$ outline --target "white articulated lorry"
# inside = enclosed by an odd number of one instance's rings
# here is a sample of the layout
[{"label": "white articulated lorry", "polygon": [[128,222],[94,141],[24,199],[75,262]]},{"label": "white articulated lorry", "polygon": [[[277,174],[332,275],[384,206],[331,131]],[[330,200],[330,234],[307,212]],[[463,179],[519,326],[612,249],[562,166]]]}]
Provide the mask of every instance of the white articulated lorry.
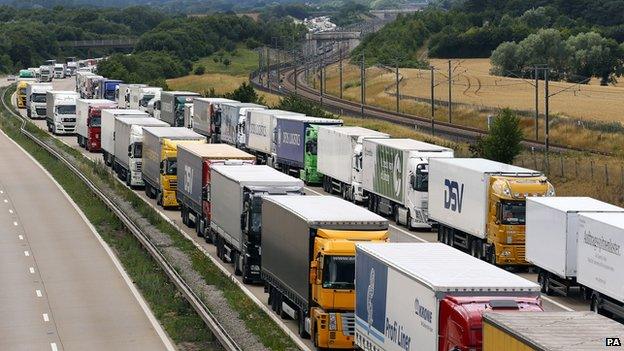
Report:
[{"label": "white articulated lorry", "polygon": [[142,176],[142,157],[143,127],[169,127],[167,123],[151,117],[138,118],[116,117],[114,122],[115,124],[114,137],[114,160],[113,169],[121,180],[125,181],[128,186],[133,187],[141,187],[145,185]]},{"label": "white articulated lorry", "polygon": [[483,312],[502,311],[509,313],[542,312],[539,286],[528,280],[440,243],[390,243],[384,244],[362,243],[356,245],[355,272],[356,310],[355,344],[365,351],[404,351],[415,350],[432,351],[481,350],[481,331]]},{"label": "white articulated lorry", "polygon": [[214,233],[215,241],[222,258],[226,258],[234,264],[235,274],[242,275],[244,283],[261,282],[260,270],[261,254],[261,218],[262,198],[267,195],[302,195],[304,185],[302,180],[291,177],[265,165],[219,165],[211,167],[210,185],[211,229]]},{"label": "white articulated lorry", "polygon": [[579,215],[589,213],[624,212],[624,209],[589,197],[528,197],[526,203],[526,258],[528,262],[536,266],[538,270],[538,280],[543,292],[549,295],[553,293],[568,295],[571,287],[579,286],[576,281],[577,269],[577,241],[579,237]]},{"label": "white articulated lorry", "polygon": [[76,101],[78,98],[78,93],[71,91],[64,91],[52,90],[46,92],[46,102],[47,106],[46,111],[46,122],[48,131],[57,134],[72,134],[75,132],[76,116]]},{"label": "white articulated lorry", "polygon": [[27,86],[26,91],[26,105],[27,117],[34,119],[41,119],[46,118],[46,111],[47,107],[46,100],[47,92],[53,90],[53,85],[50,83],[32,83]]},{"label": "white articulated lorry", "polygon": [[246,141],[246,148],[257,157],[258,164],[266,164],[273,167],[276,159],[276,144],[274,140],[276,136],[275,130],[276,126],[276,118],[280,116],[306,116],[302,114],[289,111],[269,109],[263,110],[253,110],[249,111],[247,116]]},{"label": "white articulated lorry", "polygon": [[221,104],[221,122],[219,127],[220,133],[219,137],[220,142],[229,144],[237,147],[238,148],[245,149],[246,145],[246,121],[248,111],[255,110],[262,110],[266,109],[266,106],[251,103],[231,102],[225,102]]},{"label": "white articulated lorry", "polygon": [[221,124],[220,123],[222,111],[221,105],[224,103],[233,103],[238,101],[224,98],[195,98],[193,101],[193,130],[198,133],[205,136],[209,142],[214,143],[218,142],[218,136],[220,132],[216,127]]},{"label": "white articulated lorry", "polygon": [[163,90],[159,87],[153,87],[140,84],[134,84],[129,87],[129,109],[137,109],[146,112],[148,105],[149,101],[153,99],[158,94]]},{"label": "white articulated lorry", "polygon": [[624,246],[624,213],[582,213],[579,217],[577,275],[577,282],[587,289],[586,296],[590,296],[590,309],[597,313],[618,319],[624,319],[624,260],[623,256]]},{"label": "white articulated lorry", "polygon": [[150,117],[145,113],[137,110],[123,109],[106,109],[101,111],[101,148],[104,161],[107,166],[112,167],[113,165],[115,153],[114,150],[115,122],[115,118],[119,117],[142,118]]},{"label": "white articulated lorry", "polygon": [[112,109],[116,108],[116,104],[110,100],[102,99],[77,99],[77,106],[76,134],[78,145],[85,148],[91,152],[97,152],[101,150],[101,110],[106,109]]},{"label": "white articulated lorry", "polygon": [[[115,95],[115,100],[117,103],[118,108],[123,109],[132,108],[130,103],[131,99],[131,89],[139,90],[140,89],[148,86],[145,84],[138,84],[120,83],[117,88]],[[133,108],[138,110],[138,106]]]},{"label": "white articulated lorry", "polygon": [[484,259],[493,264],[506,266],[517,265],[529,265],[525,258],[525,239],[526,197],[555,196],[554,188],[541,172],[480,158],[464,158],[444,159],[436,158],[429,161],[429,214],[431,219],[438,222],[438,241],[464,250],[476,257]]},{"label": "white articulated lorry", "polygon": [[363,173],[362,164],[362,142],[364,139],[377,138],[389,138],[388,134],[360,127],[342,126],[320,126],[318,132],[317,168],[319,173],[323,174],[323,188],[326,192],[341,194],[344,199],[360,203],[366,200],[363,195],[362,182]]},{"label": "white articulated lorry", "polygon": [[430,228],[432,224],[428,214],[428,198],[429,158],[454,158],[454,151],[449,148],[409,139],[365,139],[362,143],[363,148],[362,163],[363,175],[362,180],[363,196],[368,198],[367,204],[369,209],[374,212],[394,217],[397,224],[404,224],[409,228]]}]

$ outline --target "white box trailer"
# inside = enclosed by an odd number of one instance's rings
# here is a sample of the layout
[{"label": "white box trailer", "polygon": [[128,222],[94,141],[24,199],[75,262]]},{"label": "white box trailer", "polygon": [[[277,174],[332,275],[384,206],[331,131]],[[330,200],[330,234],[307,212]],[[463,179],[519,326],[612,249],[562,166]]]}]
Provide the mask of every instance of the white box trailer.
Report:
[{"label": "white box trailer", "polygon": [[221,104],[228,102],[236,102],[238,101],[224,98],[195,98],[193,101],[193,130],[198,133],[207,137],[210,142],[215,142],[211,139],[214,132],[215,134],[213,122],[221,118]]},{"label": "white box trailer", "polygon": [[75,132],[76,114],[76,101],[80,95],[73,91],[50,90],[46,92],[46,122],[48,131],[57,134],[72,134]]},{"label": "white box trailer", "polygon": [[[138,84],[120,83],[117,88],[115,99],[117,103],[118,108],[122,109],[133,108],[130,105],[130,93],[132,89],[138,90],[148,85],[144,84]],[[134,109],[138,109],[138,106],[134,108]]]},{"label": "white box trailer", "polygon": [[32,83],[27,86],[26,91],[26,103],[27,117],[34,119],[37,118],[46,118],[46,107],[47,109],[46,100],[47,92],[53,90],[53,83]]},{"label": "white box trailer", "polygon": [[142,174],[142,157],[143,127],[168,127],[169,125],[165,122],[148,116],[144,118],[124,117],[115,117],[114,146],[114,162],[113,169],[121,180],[125,181],[128,186],[135,187],[140,187],[144,185]]},{"label": "white box trailer", "polygon": [[148,102],[153,99],[156,95],[162,91],[162,88],[158,87],[154,87],[143,85],[131,85],[129,88],[129,109],[138,109],[143,111],[147,111]]},{"label": "white box trailer", "polygon": [[486,230],[488,207],[488,199],[491,176],[507,176],[539,177],[542,173],[528,169],[484,159],[461,158],[463,159],[437,159],[431,160],[429,170],[429,213],[431,218],[438,222],[460,230],[478,238],[485,239],[487,234]]},{"label": "white box trailer", "polygon": [[579,215],[587,213],[624,212],[624,209],[589,197],[528,197],[526,205],[526,257],[527,261],[538,267],[538,281],[542,287],[542,291],[548,294],[556,292],[567,296],[571,287],[576,285],[577,265],[577,242],[579,230]]},{"label": "white box trailer", "polygon": [[323,184],[324,190],[329,193],[336,193],[341,194],[343,198],[357,202],[362,202],[366,199],[363,197],[362,180],[362,142],[364,139],[377,138],[389,138],[388,134],[361,127],[353,126],[319,126],[318,132],[317,167],[319,172],[324,175]]},{"label": "white box trailer", "polygon": [[101,142],[100,138],[101,134],[101,109],[112,109],[116,108],[116,103],[106,99],[77,99],[76,106],[76,131],[78,144],[82,147],[86,148],[90,151],[99,151]]},{"label": "white box trailer", "polygon": [[266,106],[252,103],[230,102],[225,102],[221,104],[221,117],[219,141],[225,143],[241,148],[245,148],[246,140],[246,134],[245,130],[246,126],[247,112],[253,110],[262,110],[266,109]]},{"label": "white box trailer", "polygon": [[140,110],[121,109],[104,109],[101,113],[101,147],[105,164],[110,167],[113,167],[114,157],[114,142],[115,120],[116,117],[122,117],[145,118],[150,116]]},{"label": "white box trailer", "polygon": [[303,114],[282,110],[270,109],[263,110],[254,110],[248,111],[247,118],[246,139],[247,149],[257,156],[259,164],[266,164],[272,167],[275,160],[276,153],[274,140],[274,131],[276,126],[276,122],[275,118],[279,116],[306,116]]},{"label": "white box trailer", "polygon": [[579,217],[579,226],[577,272],[577,279],[578,283],[591,290],[591,296],[590,309],[601,314],[611,314],[618,318],[624,318],[624,260],[623,256],[624,246],[624,213],[582,213]]},{"label": "white box trailer", "polygon": [[429,163],[430,158],[454,158],[454,151],[449,148],[410,139],[381,139],[363,139],[362,166],[363,171],[362,184],[364,197],[368,198],[368,206],[371,211],[389,216],[393,216],[398,224],[405,224],[410,228],[431,228],[431,223],[428,212],[428,190],[427,186]]},{"label": "white box trailer", "polygon": [[356,345],[365,350],[403,351],[408,350],[452,350],[458,345],[462,351],[479,345],[449,344],[448,333],[443,332],[447,327],[454,328],[456,343],[470,338],[461,334],[463,329],[468,333],[474,333],[473,329],[480,328],[482,313],[487,310],[504,309],[508,311],[541,310],[538,285],[519,276],[494,266],[440,243],[388,243],[382,244],[362,243],[356,245],[355,283],[356,291]]}]

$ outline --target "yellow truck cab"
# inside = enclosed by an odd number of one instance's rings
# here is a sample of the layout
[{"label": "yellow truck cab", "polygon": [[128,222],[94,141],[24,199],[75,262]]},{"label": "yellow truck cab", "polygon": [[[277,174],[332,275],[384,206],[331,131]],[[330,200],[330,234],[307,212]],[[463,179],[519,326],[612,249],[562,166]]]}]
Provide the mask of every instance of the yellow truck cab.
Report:
[{"label": "yellow truck cab", "polygon": [[526,197],[531,196],[541,197],[554,195],[554,189],[545,176],[527,177],[499,176],[491,176],[490,181],[491,187],[488,204],[489,210],[488,220],[487,241],[493,248],[495,255],[490,258],[491,263],[502,265],[529,265],[525,257]]},{"label": "yellow truck cab", "polygon": [[525,256],[525,237],[526,197],[555,196],[554,187],[541,172],[480,158],[434,158],[429,163],[429,216],[438,223],[438,241],[463,250],[476,257],[497,265],[528,265]]},{"label": "yellow truck cab", "polygon": [[16,91],[16,97],[17,107],[20,108],[26,108],[27,95],[27,91],[28,85],[36,81],[33,78],[32,80],[20,79],[17,84]]},{"label": "yellow truck cab", "polygon": [[145,192],[148,197],[157,199],[157,203],[165,208],[174,207],[179,207],[176,194],[177,186],[177,146],[184,143],[206,143],[206,138],[184,127],[143,127],[142,174],[145,185]]},{"label": "yellow truck cab", "polygon": [[335,349],[354,349],[355,333],[355,244],[359,242],[384,242],[388,240],[388,220],[354,204],[332,196],[299,196],[277,195],[262,198],[261,273],[269,298],[270,307],[284,318],[290,317],[298,321],[300,337],[311,337],[316,347]]}]

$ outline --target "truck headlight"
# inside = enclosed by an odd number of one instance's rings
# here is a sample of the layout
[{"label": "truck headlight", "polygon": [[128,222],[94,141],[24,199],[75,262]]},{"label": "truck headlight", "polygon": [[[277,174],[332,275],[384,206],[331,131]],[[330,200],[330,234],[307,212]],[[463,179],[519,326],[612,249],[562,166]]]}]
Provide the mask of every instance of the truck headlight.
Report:
[{"label": "truck headlight", "polygon": [[500,255],[503,257],[507,257],[511,255],[511,252],[508,250],[503,250]]},{"label": "truck headlight", "polygon": [[330,313],[329,316],[329,323],[328,327],[330,331],[336,331],[337,327],[336,313]]},{"label": "truck headlight", "polygon": [[553,185],[551,184],[549,184],[548,187],[547,196],[555,196],[555,190]]}]

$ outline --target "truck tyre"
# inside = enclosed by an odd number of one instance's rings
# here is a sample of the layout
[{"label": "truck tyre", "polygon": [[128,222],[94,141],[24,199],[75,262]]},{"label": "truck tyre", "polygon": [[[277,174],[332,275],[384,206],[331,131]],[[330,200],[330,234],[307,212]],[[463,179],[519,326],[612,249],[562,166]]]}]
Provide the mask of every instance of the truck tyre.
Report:
[{"label": "truck tyre", "polygon": [[476,258],[481,258],[478,256],[480,256],[478,248],[478,241],[476,240],[471,240],[470,243],[470,255]]},{"label": "truck tyre", "polygon": [[599,307],[599,294],[595,292],[593,292],[591,296],[590,305],[590,310],[595,313],[603,315],[602,314],[604,313],[602,309],[602,308]]},{"label": "truck tyre", "polygon": [[27,114],[27,117],[30,118],[31,118],[31,110],[29,109],[26,110]]},{"label": "truck tyre", "polygon": [[159,206],[163,207],[163,203],[162,192],[158,190],[156,190],[156,201]]},{"label": "truck tyre", "polygon": [[292,318],[283,310],[283,308],[284,299],[282,296],[281,302],[280,300],[279,312],[281,319],[288,320]]},{"label": "truck tyre", "polygon": [[52,132],[52,128],[50,124],[48,122],[47,124],[47,128],[48,132],[52,133],[50,132]]},{"label": "truck tyre", "polygon": [[235,275],[239,276],[242,275],[242,272],[240,260],[240,254],[238,253],[234,253],[234,271]]},{"label": "truck tyre", "polygon": [[394,216],[395,223],[398,225],[401,225],[400,221],[399,208],[398,206],[394,206],[393,208]]},{"label": "truck tyre", "polygon": [[125,178],[126,184],[128,187],[132,187],[131,182],[131,177],[130,172],[125,171],[127,172],[125,173],[126,177]]},{"label": "truck tyre", "polygon": [[195,227],[197,236],[200,237],[204,236],[203,235],[203,233],[204,221],[201,219],[199,219],[198,222]]},{"label": "truck tyre", "polygon": [[541,292],[547,295],[551,295],[550,287],[548,282],[549,276],[548,278],[548,273],[541,270],[538,274],[538,282],[541,288]]},{"label": "truck tyre", "polygon": [[310,337],[310,336],[305,329],[305,324],[306,314],[301,310],[299,310],[297,315],[298,319],[298,333],[300,337],[306,339]]},{"label": "truck tyre", "polygon": [[414,229],[414,228],[411,223],[412,223],[411,211],[408,210],[407,215],[406,223],[406,227],[409,231],[413,231]]},{"label": "truck tyre", "polygon": [[181,205],[180,208],[181,219],[183,224],[187,226],[188,226],[188,223],[186,213],[185,206],[183,205]]}]

